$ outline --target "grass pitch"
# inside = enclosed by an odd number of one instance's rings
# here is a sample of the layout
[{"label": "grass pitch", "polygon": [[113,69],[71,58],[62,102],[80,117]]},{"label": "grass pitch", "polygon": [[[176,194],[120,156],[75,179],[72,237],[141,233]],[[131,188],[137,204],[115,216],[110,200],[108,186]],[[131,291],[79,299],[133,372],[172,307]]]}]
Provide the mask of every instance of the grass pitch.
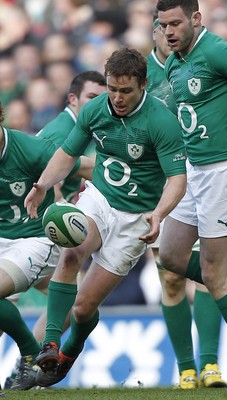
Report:
[{"label": "grass pitch", "polygon": [[110,389],[98,389],[94,388],[92,389],[56,389],[34,390],[15,392],[9,390],[5,391],[5,397],[2,399],[8,400],[12,399],[13,400],[64,400],[151,400],[193,400],[227,400],[227,389],[208,389],[184,390],[169,388],[159,388],[145,389],[141,388],[129,389],[124,388]]}]

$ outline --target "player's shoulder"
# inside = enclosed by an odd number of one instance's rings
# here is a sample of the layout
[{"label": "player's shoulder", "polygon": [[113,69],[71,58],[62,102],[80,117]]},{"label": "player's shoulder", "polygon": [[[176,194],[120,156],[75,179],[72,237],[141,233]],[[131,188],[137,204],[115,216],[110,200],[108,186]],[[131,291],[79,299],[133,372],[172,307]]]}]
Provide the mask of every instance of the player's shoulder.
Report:
[{"label": "player's shoulder", "polygon": [[36,135],[31,135],[26,132],[18,130],[12,129],[8,129],[4,128],[5,133],[8,137],[8,139],[17,142],[21,142],[23,143],[40,141]]},{"label": "player's shoulder", "polygon": [[[227,46],[227,42],[221,37],[212,32],[211,32],[206,29],[205,30],[203,37],[201,38],[201,42],[204,46],[205,43],[208,47],[208,44],[212,44],[213,45],[212,47],[216,45],[220,45]],[[209,48],[210,50],[210,47]]]},{"label": "player's shoulder", "polygon": [[202,51],[207,57],[211,56],[212,57],[223,51],[221,50],[227,49],[227,42],[222,38],[213,33],[206,30],[204,34],[199,43],[199,47]]},{"label": "player's shoulder", "polygon": [[53,145],[47,141],[44,142],[39,136],[31,135],[30,135],[25,132],[19,130],[9,129],[4,129],[4,132],[6,139],[7,148],[12,150],[12,151],[17,153],[24,154],[26,158],[28,154],[44,154],[48,152],[50,147],[52,150]]},{"label": "player's shoulder", "polygon": [[157,123],[157,126],[160,126],[163,122],[166,127],[170,123],[174,123],[178,120],[177,119],[176,115],[172,112],[160,98],[156,97],[149,93],[148,92],[147,96],[145,104],[146,104],[146,108],[144,110],[144,114],[146,115],[148,122],[149,120],[148,125],[152,127],[153,128]]},{"label": "player's shoulder", "polygon": [[215,75],[226,77],[227,73],[227,42],[222,38],[213,33],[206,30],[205,33],[199,42],[197,47],[195,51],[195,55],[194,60],[205,68],[210,71],[210,73]]},{"label": "player's shoulder", "polygon": [[38,149],[38,147],[42,147],[41,148],[46,146],[55,147],[52,142],[49,138],[43,138],[40,136],[34,135],[30,135],[25,132],[24,132],[17,130],[7,130],[10,135],[12,136],[13,140],[17,142],[26,147],[33,146],[34,146],[34,148]]},{"label": "player's shoulder", "polygon": [[160,109],[160,112],[165,111],[165,110],[167,107],[166,106],[161,99],[148,92],[145,104],[147,108],[152,109]]},{"label": "player's shoulder", "polygon": [[[54,128],[55,127],[59,127],[59,124],[64,124],[72,121],[73,119],[71,115],[67,110],[67,108],[66,108],[61,112],[52,120],[45,125],[41,132],[45,132],[45,130],[49,130]],[[73,125],[75,123],[74,121]]]}]

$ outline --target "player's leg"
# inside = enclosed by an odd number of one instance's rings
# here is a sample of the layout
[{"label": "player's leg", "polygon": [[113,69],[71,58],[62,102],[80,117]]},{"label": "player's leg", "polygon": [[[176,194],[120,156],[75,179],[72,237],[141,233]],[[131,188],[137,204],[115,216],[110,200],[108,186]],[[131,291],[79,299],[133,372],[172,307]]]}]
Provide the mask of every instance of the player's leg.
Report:
[{"label": "player's leg", "polygon": [[[108,223],[108,229],[106,229],[106,224],[103,224],[102,237],[102,246],[100,249],[101,239],[99,242],[99,251],[93,252],[93,261],[83,279],[77,295],[73,309],[71,320],[71,329],[70,334],[59,354],[60,356],[59,365],[56,369],[56,363],[48,372],[45,365],[41,367],[47,372],[39,371],[37,383],[41,386],[48,386],[61,380],[72,366],[72,364],[81,352],[86,339],[98,323],[98,307],[112,290],[121,280],[124,275],[125,277],[135,265],[146,250],[146,245],[138,239],[142,233],[149,231],[149,226],[144,215],[132,214],[111,209],[107,217]],[[89,242],[90,249],[94,244]],[[94,240],[98,241],[96,235]],[[96,230],[98,229],[93,221]],[[130,236],[128,233],[130,229]]]},{"label": "player's leg", "polygon": [[186,279],[183,277],[166,270],[159,270],[159,275],[162,288],[162,309],[169,336],[176,356],[180,378],[179,387],[183,389],[194,389],[198,387],[199,383],[197,376],[197,370],[194,357],[192,336],[191,332],[192,322],[192,315],[189,301],[186,295]]},{"label": "player's leg", "polygon": [[[32,331],[34,336],[39,343],[43,343],[43,341],[45,337],[46,332],[47,316],[47,312],[48,311],[44,310],[39,317],[35,323]],[[62,333],[64,333],[70,326],[70,312],[69,312],[62,328]]]},{"label": "player's leg", "polygon": [[67,339],[59,353],[59,366],[54,369],[45,371],[45,368],[39,371],[37,377],[37,384],[41,386],[49,386],[55,384],[64,378],[83,349],[85,341],[89,335],[94,329],[98,323],[99,317],[98,307],[115,286],[121,281],[122,277],[112,273],[99,266],[93,261],[83,280],[77,295],[75,303],[73,307],[71,318],[71,328],[70,333]]},{"label": "player's leg", "polygon": [[9,300],[3,297],[7,296],[15,291],[15,284],[20,289],[20,281],[23,288],[23,282],[27,284],[25,277],[17,266],[8,262],[8,268],[12,267],[17,272],[15,275],[15,280],[17,274],[17,285],[15,282],[5,271],[1,269],[1,265],[6,266],[6,260],[0,260],[0,298],[1,296],[0,305],[0,318],[2,330],[12,337],[18,345],[20,351],[21,357],[14,375],[11,381],[10,387],[17,391],[18,385],[17,378],[20,377],[23,369],[23,385],[18,388],[22,390],[32,388],[36,383],[36,377],[35,360],[40,348],[39,344],[34,337],[21,315],[17,307]]},{"label": "player's leg", "polygon": [[[161,240],[160,251],[162,250],[163,238],[164,236],[164,257],[166,257],[164,261],[166,266],[168,260],[169,263],[177,263],[177,258],[178,260],[177,270],[180,271],[189,269],[189,266],[185,267],[186,264],[185,259],[186,254],[189,254],[189,246],[187,246],[187,239],[184,243],[184,236],[193,238],[194,232],[194,227],[189,226],[191,225],[184,224],[170,217],[166,218],[166,224],[164,227],[164,231]],[[199,256],[199,252],[192,252],[190,260],[188,264],[191,268],[192,273],[191,274],[191,278],[193,274],[193,270],[197,271],[196,273],[198,277]],[[173,236],[175,238],[168,243],[167,242],[167,236],[164,235],[170,235],[170,232],[172,232],[171,240]],[[184,268],[179,266],[179,260],[183,260],[182,265],[184,260]],[[179,236],[176,232],[179,230],[181,238]],[[174,254],[174,248],[175,244],[177,246]],[[214,329],[210,325],[209,329]],[[177,243],[174,242],[176,238]],[[208,318],[207,324],[209,320]],[[179,245],[178,247],[177,242]]]},{"label": "player's leg", "polygon": [[56,343],[57,348],[60,348],[61,336],[66,317],[70,310],[74,302],[77,291],[77,274],[80,268],[80,264],[77,256],[78,252],[78,248],[73,248],[71,249],[63,249],[59,261],[58,265],[49,283],[48,288],[47,318],[45,337],[43,341],[43,345],[49,342]]},{"label": "player's leg", "polygon": [[201,238],[200,241],[201,245],[200,249],[201,255],[201,262],[203,270],[203,279],[208,289],[214,298],[218,307],[220,310],[226,322],[227,322],[227,281],[226,276],[227,254],[227,237],[220,237],[222,238],[211,239],[207,239]]},{"label": "player's leg", "polygon": [[[198,238],[197,227],[192,225],[187,224],[176,219],[170,216],[166,216],[161,237],[159,251],[160,263],[163,268],[180,275],[185,276],[191,262],[192,248],[194,244]],[[196,271],[196,266],[199,256],[197,256],[196,260],[193,264]],[[193,279],[192,277],[189,279]],[[199,270],[200,272],[200,265]]]},{"label": "player's leg", "polygon": [[37,358],[37,362],[43,369],[50,370],[58,363],[59,359],[58,349],[59,349],[61,342],[61,335],[66,318],[74,303],[75,302],[76,292],[77,275],[82,265],[87,258],[89,258],[90,254],[101,246],[101,238],[99,232],[95,223],[92,219],[88,217],[89,223],[89,232],[84,242],[78,247],[71,249],[64,249],[62,253],[57,267],[50,281],[48,289],[47,320],[45,340],[43,342],[43,346]]},{"label": "player's leg", "polygon": [[[34,336],[39,343],[43,343],[42,342],[45,336],[46,325],[47,317],[47,312],[48,311],[44,310],[36,321],[33,327],[32,331]],[[53,273],[52,273],[36,285],[33,287],[44,295],[47,296],[48,294],[48,287],[50,280],[53,275]]]},{"label": "player's leg", "polygon": [[26,239],[11,240],[3,239],[0,240],[0,246],[2,258],[0,260],[0,304],[0,317],[2,330],[11,336],[16,342],[19,348],[21,355],[20,365],[12,389],[17,390],[27,389],[34,386],[36,371],[34,367],[36,357],[40,349],[40,346],[27,326],[24,320],[21,316],[17,307],[10,301],[6,298],[13,294],[26,291],[33,283],[42,279],[49,274],[53,267],[55,261],[59,254],[58,248],[49,241],[45,239],[30,238]]},{"label": "player's leg", "polygon": [[160,281],[162,289],[162,307],[163,315],[171,342],[174,350],[177,361],[180,378],[179,385],[182,389],[194,389],[198,387],[197,369],[194,357],[193,345],[191,329],[192,325],[192,317],[190,305],[188,298],[186,295],[186,279],[182,276],[169,271],[161,266],[159,254],[159,247],[163,232],[163,224],[162,222],[160,235],[157,241],[152,246],[152,248],[159,274]]},{"label": "player's leg", "polygon": [[[173,272],[189,278],[203,284],[202,279],[198,253],[192,254],[192,248],[198,239],[198,219],[195,199],[189,184],[189,177],[186,194],[171,213],[165,219],[160,240],[159,253],[160,261],[164,268]],[[188,167],[188,175],[190,175],[190,170]]]},{"label": "player's leg", "polygon": [[227,227],[226,223],[227,205],[226,201],[227,191],[226,181],[227,179],[227,173],[226,162],[197,167],[190,167],[194,174],[193,193],[196,203],[196,207],[198,219],[198,232],[200,239],[200,262],[202,270],[202,275],[204,283],[215,300],[226,322],[227,322],[227,281],[226,276],[227,254]]},{"label": "player's leg", "polygon": [[[0,283],[1,281],[0,290],[0,313],[1,329],[13,338],[16,342],[20,350],[21,355],[24,356],[28,354],[31,355],[36,356],[40,346],[28,328],[17,307],[10,301],[6,298],[17,290],[21,291],[20,288],[23,289],[29,283],[19,267],[11,261],[4,259],[0,259]],[[6,271],[6,266],[11,271],[10,276]]]},{"label": "player's leg", "polygon": [[198,332],[200,348],[200,386],[205,387],[223,387],[227,385],[222,378],[218,365],[218,349],[220,332],[221,322],[221,314],[214,300],[204,285],[197,284],[194,299],[194,317]]},{"label": "player's leg", "polygon": [[[47,316],[47,310],[44,310],[41,314],[40,316],[35,323],[32,331],[34,336],[38,342],[42,343],[45,337],[46,332]],[[37,285],[36,284],[35,289],[39,290],[42,293],[47,296],[48,294],[48,285],[53,275],[54,274],[51,274]],[[70,326],[70,315],[71,309],[67,316],[62,329],[62,333],[64,333]],[[79,280],[79,284],[83,278],[83,276],[80,271],[77,275],[77,285],[78,287],[78,282]],[[90,260],[89,263],[90,265]]]},{"label": "player's leg", "polygon": [[184,389],[189,389],[198,387],[198,381],[193,349],[193,345],[191,331],[192,318],[190,306],[185,290],[185,279],[175,274],[185,275],[190,259],[192,251],[192,247],[198,238],[197,233],[197,227],[195,226],[183,223],[169,216],[165,220],[161,236],[159,250],[160,264],[162,268],[172,271],[174,274],[170,274],[166,271],[161,277],[163,293],[163,313],[167,326],[170,337],[177,359],[180,377],[180,387]]}]

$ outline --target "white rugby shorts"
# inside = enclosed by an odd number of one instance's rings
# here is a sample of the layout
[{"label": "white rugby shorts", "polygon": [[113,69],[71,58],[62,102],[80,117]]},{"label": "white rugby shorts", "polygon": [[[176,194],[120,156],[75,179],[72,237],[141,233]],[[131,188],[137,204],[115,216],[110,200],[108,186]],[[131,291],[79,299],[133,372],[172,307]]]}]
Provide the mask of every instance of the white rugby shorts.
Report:
[{"label": "white rugby shorts", "polygon": [[117,210],[111,207],[105,198],[91,182],[86,181],[84,191],[80,193],[76,206],[84,212],[88,216],[94,220],[100,233],[102,240],[102,246],[98,251],[92,254],[92,256],[95,262],[105,269],[117,275],[124,276],[132,269],[145,251],[147,246],[143,241],[139,240],[139,237],[146,234],[150,231],[150,226],[146,219],[146,214],[142,213],[130,213]]},{"label": "white rugby shorts", "polygon": [[11,240],[11,239],[0,238],[0,269],[4,270],[11,278],[15,285],[15,289],[14,293],[23,292],[34,286],[52,273],[57,265],[59,259],[61,248],[53,243],[47,238],[44,237],[40,238],[33,237],[31,238],[23,238]]},{"label": "white rugby shorts", "polygon": [[170,214],[171,217],[184,223],[198,227],[198,233],[199,237],[210,238],[215,238],[227,236],[227,161],[200,166],[192,166],[187,159],[187,190],[185,196]]}]

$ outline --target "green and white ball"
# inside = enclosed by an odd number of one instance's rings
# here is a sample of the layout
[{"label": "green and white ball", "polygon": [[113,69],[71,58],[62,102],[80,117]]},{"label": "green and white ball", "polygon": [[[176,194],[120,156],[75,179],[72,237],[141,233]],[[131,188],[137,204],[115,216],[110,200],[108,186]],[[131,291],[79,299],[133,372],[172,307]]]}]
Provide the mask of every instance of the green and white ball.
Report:
[{"label": "green and white ball", "polygon": [[57,202],[50,205],[45,211],[42,221],[43,227],[46,235],[51,241],[60,246],[70,248],[75,247],[81,244],[85,239],[88,233],[88,222],[85,214],[74,205],[70,203],[65,202]]}]

